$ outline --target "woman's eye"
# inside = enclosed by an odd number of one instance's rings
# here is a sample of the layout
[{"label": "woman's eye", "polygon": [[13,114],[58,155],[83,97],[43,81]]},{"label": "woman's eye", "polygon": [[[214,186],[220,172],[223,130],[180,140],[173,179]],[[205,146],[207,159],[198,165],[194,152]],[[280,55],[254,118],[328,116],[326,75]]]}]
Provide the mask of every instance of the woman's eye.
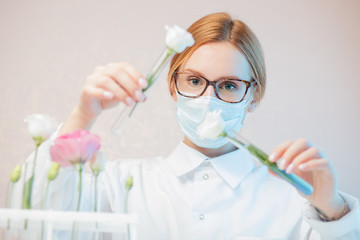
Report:
[{"label": "woman's eye", "polygon": [[231,84],[226,84],[225,87],[225,89],[230,90],[234,88],[236,88]]},{"label": "woman's eye", "polygon": [[197,86],[201,84],[201,83],[200,79],[196,78],[192,78],[188,80],[189,84],[195,86]]},{"label": "woman's eye", "polygon": [[225,82],[227,83],[223,83],[222,86],[219,86],[225,90],[229,91],[232,90],[236,90],[237,88],[236,84],[229,82]]},{"label": "woman's eye", "polygon": [[199,80],[197,79],[192,79],[191,82],[193,85],[198,85],[199,84]]}]

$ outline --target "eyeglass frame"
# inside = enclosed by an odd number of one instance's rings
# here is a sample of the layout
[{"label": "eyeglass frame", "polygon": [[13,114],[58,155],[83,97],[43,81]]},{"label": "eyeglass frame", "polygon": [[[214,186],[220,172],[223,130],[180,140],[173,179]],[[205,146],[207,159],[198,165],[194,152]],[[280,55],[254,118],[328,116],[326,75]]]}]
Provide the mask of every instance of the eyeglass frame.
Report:
[{"label": "eyeglass frame", "polygon": [[[238,103],[242,102],[247,94],[248,90],[253,84],[255,82],[256,85],[256,81],[253,79],[250,81],[248,81],[240,79],[224,78],[213,81],[211,81],[197,73],[189,72],[180,72],[176,71],[173,73],[173,77],[175,82],[175,88],[178,94],[180,94],[182,96],[192,98],[198,98],[202,96],[206,91],[209,85],[212,85],[216,96],[219,100],[229,103]],[[177,83],[177,75],[181,74],[185,74],[187,73],[191,73],[197,76],[206,81],[206,85],[203,91],[197,96],[187,96],[181,93],[178,88]],[[219,97],[218,92],[216,85],[218,82],[228,80],[244,82],[246,85],[246,89],[244,94],[242,98],[238,101],[232,102],[234,101],[228,101],[224,100]]]}]

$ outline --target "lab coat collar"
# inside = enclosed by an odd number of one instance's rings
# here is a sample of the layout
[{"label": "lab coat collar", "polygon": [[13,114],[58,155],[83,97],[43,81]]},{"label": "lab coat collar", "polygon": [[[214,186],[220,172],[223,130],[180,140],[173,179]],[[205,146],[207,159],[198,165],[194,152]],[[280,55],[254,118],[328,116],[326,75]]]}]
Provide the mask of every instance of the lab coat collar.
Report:
[{"label": "lab coat collar", "polygon": [[204,161],[210,161],[212,165],[219,175],[233,188],[234,188],[253,170],[255,165],[252,157],[248,151],[244,149],[239,149],[223,155],[214,158],[210,158],[194,149],[182,142],[178,144],[178,145],[169,156],[167,159],[168,164],[173,171],[177,177],[179,177],[190,172],[196,168]]}]

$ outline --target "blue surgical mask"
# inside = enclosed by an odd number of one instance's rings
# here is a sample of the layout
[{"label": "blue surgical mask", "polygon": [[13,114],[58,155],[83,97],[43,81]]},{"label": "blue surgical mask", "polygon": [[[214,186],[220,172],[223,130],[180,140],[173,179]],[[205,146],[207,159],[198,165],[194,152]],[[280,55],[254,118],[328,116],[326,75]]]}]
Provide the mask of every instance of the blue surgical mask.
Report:
[{"label": "blue surgical mask", "polygon": [[221,116],[225,123],[225,131],[229,133],[231,129],[236,132],[240,130],[246,117],[248,106],[252,99],[252,96],[245,98],[241,103],[227,103],[222,101],[215,97],[209,96],[202,96],[198,98],[190,98],[182,96],[177,93],[177,112],[176,116],[178,124],[188,139],[199,147],[210,148],[218,148],[229,142],[227,138],[223,137],[215,139],[202,139],[198,136],[197,131],[198,126],[202,123],[208,113],[217,110],[221,110]]}]

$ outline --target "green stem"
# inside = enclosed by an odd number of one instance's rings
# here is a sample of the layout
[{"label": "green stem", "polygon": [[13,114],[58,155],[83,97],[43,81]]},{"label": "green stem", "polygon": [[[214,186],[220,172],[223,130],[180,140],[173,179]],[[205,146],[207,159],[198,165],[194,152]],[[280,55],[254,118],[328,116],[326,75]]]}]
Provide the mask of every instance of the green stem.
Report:
[{"label": "green stem", "polygon": [[46,209],[48,194],[49,186],[50,183],[49,179],[46,183],[45,192],[44,191],[41,207],[41,209]]},{"label": "green stem", "polygon": [[[160,63],[161,64],[156,65],[156,66],[155,70],[151,71],[147,77],[148,85],[149,86],[142,91],[145,92],[149,90],[149,89],[157,79],[157,75],[168,59],[174,52],[173,50],[167,48],[167,51],[165,55],[162,59]],[[136,102],[134,106],[132,108],[128,116],[131,117],[135,110],[138,105],[139,102]]]},{"label": "green stem", "polygon": [[[128,214],[128,201],[129,193],[130,189],[128,188],[126,192],[125,203],[125,214]],[[130,226],[128,222],[127,225],[127,240],[130,240]]]},{"label": "green stem", "polygon": [[[46,210],[47,208],[48,193],[49,189],[50,181],[49,179],[46,183],[45,192],[44,192],[42,201],[41,205],[41,209]],[[44,220],[42,220],[41,223],[41,240],[44,240],[45,239],[44,226]]]},{"label": "green stem", "polygon": [[74,240],[78,237],[76,237],[77,235],[77,228],[76,230],[77,226],[77,225],[75,221],[73,223],[72,230],[71,239]]},{"label": "green stem", "polygon": [[[258,148],[252,144],[246,144],[233,137],[231,137],[225,134],[221,135],[224,136],[228,138],[234,145],[240,148],[245,148],[254,156],[263,164],[270,168],[270,169],[275,171],[277,173],[282,171],[280,170],[279,170],[276,164],[277,163],[270,162],[268,159],[268,155]],[[282,174],[282,175],[286,177],[286,175]]]},{"label": "green stem", "polygon": [[[77,185],[78,195],[78,199],[76,211],[80,211],[81,198],[82,194],[82,178],[83,164],[81,163],[79,163],[75,166],[78,171],[79,176],[78,187]],[[74,220],[73,224],[71,238],[73,240],[77,238],[77,233],[78,235],[77,228],[77,224]]]},{"label": "green stem", "polygon": [[26,180],[27,176],[27,172],[28,166],[29,163],[24,163],[24,167],[23,180],[23,184],[22,201],[22,206],[20,206],[24,209],[26,209],[26,205],[27,187],[28,182]]},{"label": "green stem", "polygon": [[[32,174],[28,181],[26,181],[27,169],[27,164],[25,165],[24,180],[23,193],[22,204],[22,208],[25,209],[31,209],[31,200],[32,190],[34,178],[35,167],[38,149],[38,145],[37,145],[35,150],[34,159],[33,165]],[[28,219],[25,219],[24,225],[24,229],[27,229],[28,225]]]},{"label": "green stem", "polygon": [[9,188],[8,195],[9,193],[8,198],[7,207],[10,208],[11,208],[12,203],[12,199],[14,184],[15,183],[11,182]]},{"label": "green stem", "polygon": [[[95,186],[94,187],[95,191],[94,192],[94,210],[95,214],[97,212],[98,196],[98,185],[97,187],[98,183],[97,185],[98,179],[98,175],[96,174],[93,176],[95,177],[94,182]],[[96,232],[96,239],[98,238],[98,234],[100,233]],[[98,228],[98,222],[96,222],[96,228]]]},{"label": "green stem", "polygon": [[[28,165],[28,163],[25,163],[24,166],[23,183],[22,201],[22,208],[25,209],[27,208],[27,199],[29,187],[28,187],[30,180],[28,181],[26,181]],[[24,228],[25,229],[27,229],[27,219],[25,219]]]},{"label": "green stem", "polygon": [[125,212],[127,215],[128,211],[128,201],[129,193],[129,189],[127,189],[125,199]]},{"label": "green stem", "polygon": [[75,210],[79,211],[80,210],[80,206],[82,193],[82,176],[83,164],[81,163],[79,163],[78,168],[79,179],[78,184],[78,198],[77,209]]},{"label": "green stem", "polygon": [[[8,195],[9,193],[8,198],[7,207],[10,208],[11,208],[12,202],[13,192],[14,184],[15,183],[11,182],[9,188]],[[9,239],[11,235],[10,234],[10,218],[8,218],[7,221],[7,234],[9,235]]]},{"label": "green stem", "polygon": [[270,162],[268,159],[268,155],[255,146],[251,144],[247,145],[249,146],[244,146],[248,149],[250,153],[259,159],[259,161],[271,168],[277,168],[277,167],[276,163]]},{"label": "green stem", "polygon": [[94,212],[97,212],[97,181],[98,177],[99,176],[95,175],[95,183],[94,181],[95,186],[93,187],[95,187],[94,200]]},{"label": "green stem", "polygon": [[225,137],[226,137],[236,146],[241,148],[245,148],[263,164],[265,165],[274,172],[282,177],[287,179],[291,182],[292,180],[288,178],[288,176],[281,171],[277,166],[276,163],[270,162],[268,159],[268,155],[258,148],[252,144],[246,144],[233,137],[231,137],[225,134],[221,135]]},{"label": "green stem", "polygon": [[161,64],[156,65],[156,66],[155,70],[151,71],[149,75],[147,76],[148,86],[148,87],[143,90],[143,92],[147,91],[152,85],[155,82],[156,78],[155,78],[158,73],[167,60],[174,52],[172,49],[167,48],[167,51],[164,58],[163,57],[160,63]]},{"label": "green stem", "polygon": [[36,162],[38,153],[38,149],[40,145],[41,144],[36,144],[35,154],[34,158],[32,172],[30,186],[29,198],[28,202],[30,210],[32,207],[32,196],[33,186],[35,175]]},{"label": "green stem", "polygon": [[[146,78],[148,85],[145,89],[141,90],[144,92],[148,91],[151,86],[152,86],[159,76],[160,73],[165,64],[171,55],[172,56],[175,51],[171,49],[167,48],[166,47],[166,51],[164,51],[158,60],[152,68]],[[134,112],[137,107],[139,102],[137,102],[134,106],[129,109],[130,108],[124,108],[124,109],[114,123],[112,127],[112,130],[118,135],[123,131],[128,121],[132,116]]]},{"label": "green stem", "polygon": [[[32,191],[34,179],[36,162],[38,151],[39,145],[36,145],[34,156],[33,164],[31,174],[31,176],[28,181],[24,184],[23,191],[22,208],[25,209],[31,209]],[[26,166],[24,176],[26,176],[27,168]],[[26,182],[26,179],[25,180]]]},{"label": "green stem", "polygon": [[225,134],[221,136],[227,137],[235,146],[242,148],[241,147],[248,149],[250,153],[256,157],[261,163],[265,165],[273,172],[286,181],[292,185],[299,191],[304,194],[308,196],[312,194],[314,189],[313,189],[312,185],[307,182],[303,179],[294,173],[288,174],[283,170],[279,169],[276,163],[270,162],[268,158],[268,155],[258,148],[249,142],[244,143],[235,138],[228,136]]},{"label": "green stem", "polygon": [[32,171],[32,175],[33,177],[35,173],[35,169],[37,157],[39,145],[36,145],[34,157],[33,166]]}]

